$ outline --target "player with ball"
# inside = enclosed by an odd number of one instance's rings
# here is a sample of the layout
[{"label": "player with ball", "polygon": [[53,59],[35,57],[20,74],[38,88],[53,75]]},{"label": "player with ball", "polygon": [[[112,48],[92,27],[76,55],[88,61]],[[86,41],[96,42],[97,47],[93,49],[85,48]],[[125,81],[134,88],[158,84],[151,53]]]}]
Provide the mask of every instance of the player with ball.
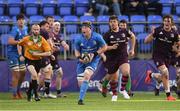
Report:
[{"label": "player with ball", "polygon": [[76,39],[75,42],[75,55],[78,59],[77,68],[76,73],[77,71],[77,76],[78,84],[80,88],[80,91],[78,103],[80,105],[84,105],[83,101],[88,88],[88,84],[91,77],[96,69],[100,59],[100,55],[106,51],[107,47],[107,46],[102,36],[99,34],[92,31],[92,26],[91,22],[87,21],[82,23],[81,32],[82,32],[81,36]]}]

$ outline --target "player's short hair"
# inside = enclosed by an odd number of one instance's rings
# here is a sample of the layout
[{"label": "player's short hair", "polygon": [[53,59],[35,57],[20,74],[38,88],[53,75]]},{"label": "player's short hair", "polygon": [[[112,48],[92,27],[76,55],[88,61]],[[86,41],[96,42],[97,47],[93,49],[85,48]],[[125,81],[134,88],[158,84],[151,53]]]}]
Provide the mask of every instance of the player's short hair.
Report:
[{"label": "player's short hair", "polygon": [[45,20],[41,21],[39,25],[40,27],[45,25],[46,24],[50,24],[46,21]]},{"label": "player's short hair", "polygon": [[115,20],[119,21],[118,17],[115,15],[111,15],[109,19],[109,22],[111,20]]},{"label": "player's short hair", "polygon": [[16,20],[22,19],[26,19],[25,18],[24,14],[20,13],[22,14],[19,14],[16,16]]},{"label": "player's short hair", "polygon": [[127,24],[127,21],[124,19],[122,19],[122,21],[121,19],[119,23],[123,23]]},{"label": "player's short hair", "polygon": [[45,19],[47,20],[49,18],[55,19],[54,18],[53,16],[46,16]]},{"label": "player's short hair", "polygon": [[170,18],[172,22],[173,23],[174,23],[173,18],[171,15],[167,15],[163,16],[163,22],[166,18]]},{"label": "player's short hair", "polygon": [[82,22],[81,27],[84,26],[88,26],[86,27],[92,28],[92,23],[89,21],[84,21],[86,22]]}]

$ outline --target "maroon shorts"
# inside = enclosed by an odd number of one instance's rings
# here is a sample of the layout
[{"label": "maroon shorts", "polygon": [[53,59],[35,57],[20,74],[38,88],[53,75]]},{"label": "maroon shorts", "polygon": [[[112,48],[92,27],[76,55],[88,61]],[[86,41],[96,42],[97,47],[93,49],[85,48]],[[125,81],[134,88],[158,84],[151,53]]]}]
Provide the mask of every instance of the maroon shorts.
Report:
[{"label": "maroon shorts", "polygon": [[153,56],[153,58],[154,62],[157,67],[157,68],[163,65],[166,65],[167,69],[169,67],[170,63],[170,59],[168,57],[161,55],[162,56],[157,55]]},{"label": "maroon shorts", "polygon": [[104,64],[105,69],[106,73],[111,74],[112,74],[118,71],[119,67],[123,64],[125,63],[129,63],[128,58],[129,57],[125,57],[120,59],[114,60],[116,59],[112,60],[107,60]]}]

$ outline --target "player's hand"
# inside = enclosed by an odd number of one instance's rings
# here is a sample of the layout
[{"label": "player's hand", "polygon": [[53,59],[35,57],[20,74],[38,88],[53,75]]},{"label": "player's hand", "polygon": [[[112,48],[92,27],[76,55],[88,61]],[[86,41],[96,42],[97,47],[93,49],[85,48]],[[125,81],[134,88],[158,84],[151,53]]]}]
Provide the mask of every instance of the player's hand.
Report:
[{"label": "player's hand", "polygon": [[55,60],[55,56],[53,55],[50,56],[51,60],[55,61],[53,60]]},{"label": "player's hand", "polygon": [[89,62],[89,61],[81,59],[79,59],[80,62],[84,64],[90,63]]},{"label": "player's hand", "polygon": [[129,50],[129,56],[133,57],[135,53],[133,49]]},{"label": "player's hand", "polygon": [[105,62],[106,62],[107,59],[105,54],[103,53],[100,55],[104,63]]},{"label": "player's hand", "polygon": [[157,27],[153,26],[152,25],[151,30],[152,34],[154,34],[155,28]]},{"label": "player's hand", "polygon": [[39,52],[32,52],[30,53],[34,56],[39,56]]},{"label": "player's hand", "polygon": [[114,44],[112,45],[112,49],[117,49],[119,45],[117,42],[116,44]]},{"label": "player's hand", "polygon": [[64,44],[64,49],[68,51],[69,49],[69,45],[67,43],[65,46]]},{"label": "player's hand", "polygon": [[19,59],[21,62],[25,61],[24,55],[23,57],[22,54],[19,58]]}]

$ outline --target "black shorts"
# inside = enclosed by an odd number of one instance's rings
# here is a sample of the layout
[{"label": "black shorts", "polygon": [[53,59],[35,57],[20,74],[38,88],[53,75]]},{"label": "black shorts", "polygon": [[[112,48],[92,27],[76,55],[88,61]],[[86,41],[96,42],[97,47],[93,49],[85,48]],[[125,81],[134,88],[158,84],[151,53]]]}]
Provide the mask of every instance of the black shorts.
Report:
[{"label": "black shorts", "polygon": [[34,66],[37,73],[39,73],[41,68],[43,68],[50,64],[50,62],[48,58],[43,58],[39,60],[31,60],[26,58],[25,62],[26,64],[26,66],[33,65]]},{"label": "black shorts", "polygon": [[117,60],[107,60],[104,64],[105,69],[106,73],[111,74],[112,74],[118,71],[119,67],[123,64],[126,63],[130,63],[128,61],[128,57],[123,57],[125,58],[121,58]]},{"label": "black shorts", "polygon": [[54,60],[50,60],[50,62],[53,68],[53,70],[59,69],[60,67],[59,62],[58,64],[58,59],[57,58]]},{"label": "black shorts", "polygon": [[171,65],[175,66],[176,67],[180,67],[180,57],[174,57],[172,58],[171,59]]},{"label": "black shorts", "polygon": [[170,62],[171,62],[169,58],[170,57],[168,57],[161,55],[162,56],[158,55],[153,55],[153,60],[157,68],[163,65],[164,65],[168,68],[170,66]]}]

